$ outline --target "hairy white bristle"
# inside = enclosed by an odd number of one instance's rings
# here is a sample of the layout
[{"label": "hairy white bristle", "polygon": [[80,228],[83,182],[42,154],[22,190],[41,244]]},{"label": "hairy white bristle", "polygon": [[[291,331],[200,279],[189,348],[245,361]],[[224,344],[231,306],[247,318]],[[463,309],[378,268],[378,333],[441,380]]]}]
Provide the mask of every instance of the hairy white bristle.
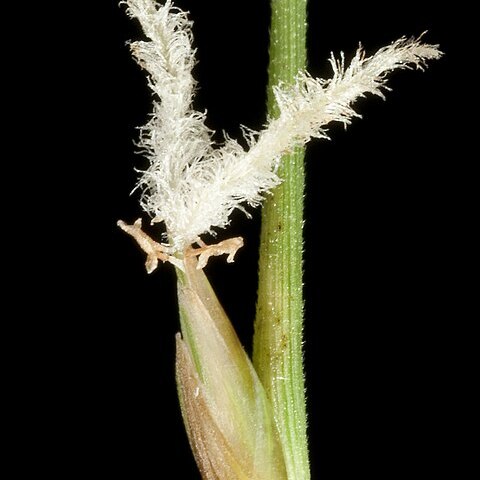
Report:
[{"label": "hairy white bristle", "polygon": [[214,233],[214,229],[225,227],[233,210],[244,205],[257,206],[262,200],[264,194],[282,181],[275,173],[281,156],[296,146],[305,144],[311,137],[328,138],[326,127],[331,122],[337,121],[348,125],[357,114],[352,106],[356,99],[368,93],[383,96],[387,74],[392,70],[406,68],[424,68],[426,60],[437,59],[442,55],[437,46],[424,44],[418,39],[400,39],[368,58],[359,47],[349,66],[345,69],[343,53],[338,61],[332,56],[333,77],[329,80],[316,79],[301,71],[292,86],[278,85],[274,91],[280,112],[277,118],[269,119],[262,131],[256,132],[243,128],[248,147],[244,148],[235,140],[228,137],[222,145],[215,145],[211,132],[205,125],[205,113],[193,110],[192,103],[196,84],[191,72],[195,64],[195,51],[192,46],[192,24],[186,13],[173,6],[171,0],[161,4],[153,0],[125,0],[129,15],[138,19],[148,40],[131,43],[132,51],[139,64],[148,72],[150,87],[155,95],[152,118],[141,130],[139,145],[151,164],[142,174],[138,184],[142,191],[141,205],[155,220],[165,222],[168,241],[173,250],[181,250],[193,243],[204,233]]}]

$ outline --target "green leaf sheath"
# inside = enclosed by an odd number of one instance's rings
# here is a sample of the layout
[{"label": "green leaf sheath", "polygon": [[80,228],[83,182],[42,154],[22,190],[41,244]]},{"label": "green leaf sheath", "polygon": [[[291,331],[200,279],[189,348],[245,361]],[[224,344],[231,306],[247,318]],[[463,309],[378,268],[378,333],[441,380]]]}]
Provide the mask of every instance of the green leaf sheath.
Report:
[{"label": "green leaf sheath", "polygon": [[[293,154],[283,157],[279,171],[283,182],[266,201],[263,208],[259,269],[259,287],[254,342],[254,365],[273,405],[275,419],[284,451],[289,480],[306,480],[310,478],[306,429],[306,417],[302,346],[303,308],[302,278],[304,170],[304,158],[303,149],[297,149]],[[271,88],[280,82],[291,83],[298,72],[306,68],[306,0],[272,0],[272,21],[271,25],[268,100],[268,113],[272,116],[279,115]]]}]

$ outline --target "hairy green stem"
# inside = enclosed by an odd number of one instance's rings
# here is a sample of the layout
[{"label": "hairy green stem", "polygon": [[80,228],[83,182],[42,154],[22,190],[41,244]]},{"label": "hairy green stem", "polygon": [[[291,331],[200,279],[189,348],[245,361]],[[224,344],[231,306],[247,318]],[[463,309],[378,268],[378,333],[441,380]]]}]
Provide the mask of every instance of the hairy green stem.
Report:
[{"label": "hairy green stem", "polygon": [[[275,419],[283,447],[289,480],[306,480],[310,478],[307,440],[302,341],[303,316],[302,268],[303,234],[304,158],[303,149],[298,149],[294,153],[283,158],[279,172],[283,182],[266,201],[263,208],[259,269],[259,285],[253,357],[255,367],[273,405]],[[278,111],[271,88],[280,82],[291,83],[298,72],[306,68],[306,0],[271,0],[272,11],[268,97],[268,111],[271,116],[277,115]]]}]

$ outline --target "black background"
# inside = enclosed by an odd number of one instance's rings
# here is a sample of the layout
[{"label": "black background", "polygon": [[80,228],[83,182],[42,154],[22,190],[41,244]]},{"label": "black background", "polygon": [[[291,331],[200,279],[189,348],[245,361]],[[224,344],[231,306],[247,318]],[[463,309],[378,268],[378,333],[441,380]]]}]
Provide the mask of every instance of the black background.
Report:
[{"label": "black background", "polygon": [[[463,184],[467,161],[461,141],[462,118],[455,114],[462,90],[452,91],[455,70],[460,66],[455,14],[426,2],[356,3],[309,1],[309,70],[314,75],[329,77],[329,52],[352,54],[361,40],[369,54],[403,35],[416,36],[428,29],[425,41],[440,45],[446,56],[423,71],[403,71],[392,75],[386,101],[368,96],[356,104],[363,117],[348,128],[332,127],[332,141],[314,141],[308,146],[305,227],[305,354],[312,478],[339,479],[355,474],[372,478],[426,476],[434,469],[452,468],[448,445],[458,419],[451,406],[453,392],[459,388],[461,303],[468,290],[457,291],[464,239],[467,235],[461,211],[472,193]],[[58,116],[55,123],[66,135],[70,158],[55,161],[53,166],[72,182],[57,182],[47,226],[54,225],[55,249],[39,258],[39,290],[45,273],[59,276],[36,300],[46,319],[27,331],[39,361],[30,366],[36,405],[31,410],[34,442],[41,443],[45,433],[54,438],[49,453],[38,459],[44,470],[132,478],[199,478],[183,428],[176,397],[174,378],[174,335],[178,330],[174,270],[167,264],[148,277],[144,269],[144,254],[114,225],[119,218],[131,222],[141,215],[137,194],[129,196],[144,161],[135,152],[136,127],[145,123],[152,104],[143,71],[133,62],[125,42],[142,38],[138,25],[114,2],[98,2],[70,34],[79,54],[68,66],[80,81],[81,89],[62,89],[62,100],[80,111],[70,130],[68,114]],[[191,12],[199,63],[194,72],[200,87],[194,106],[208,110],[208,127],[237,137],[240,124],[259,130],[265,119],[269,1],[177,0],[176,5]],[[246,349],[250,351],[255,307],[259,212],[253,212],[253,220],[235,214],[230,229],[219,232],[219,239],[241,234],[246,241],[233,266],[214,258],[206,270]],[[68,214],[59,206],[64,199],[70,204]]]}]

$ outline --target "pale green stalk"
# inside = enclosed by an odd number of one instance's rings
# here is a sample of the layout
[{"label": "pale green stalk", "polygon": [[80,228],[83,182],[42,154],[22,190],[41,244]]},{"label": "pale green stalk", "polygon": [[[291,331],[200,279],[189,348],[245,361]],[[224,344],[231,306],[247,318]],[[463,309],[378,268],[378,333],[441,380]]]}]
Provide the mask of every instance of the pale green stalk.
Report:
[{"label": "pale green stalk", "polygon": [[[284,452],[289,480],[306,480],[310,478],[307,441],[302,342],[303,314],[302,274],[304,170],[304,158],[303,149],[298,149],[293,153],[282,158],[279,174],[283,181],[268,198],[263,207],[259,270],[259,287],[254,342],[254,365],[272,403],[276,422]],[[272,9],[268,98],[268,112],[271,117],[279,114],[271,88],[280,82],[293,83],[295,75],[306,67],[306,0],[271,0]]]}]

